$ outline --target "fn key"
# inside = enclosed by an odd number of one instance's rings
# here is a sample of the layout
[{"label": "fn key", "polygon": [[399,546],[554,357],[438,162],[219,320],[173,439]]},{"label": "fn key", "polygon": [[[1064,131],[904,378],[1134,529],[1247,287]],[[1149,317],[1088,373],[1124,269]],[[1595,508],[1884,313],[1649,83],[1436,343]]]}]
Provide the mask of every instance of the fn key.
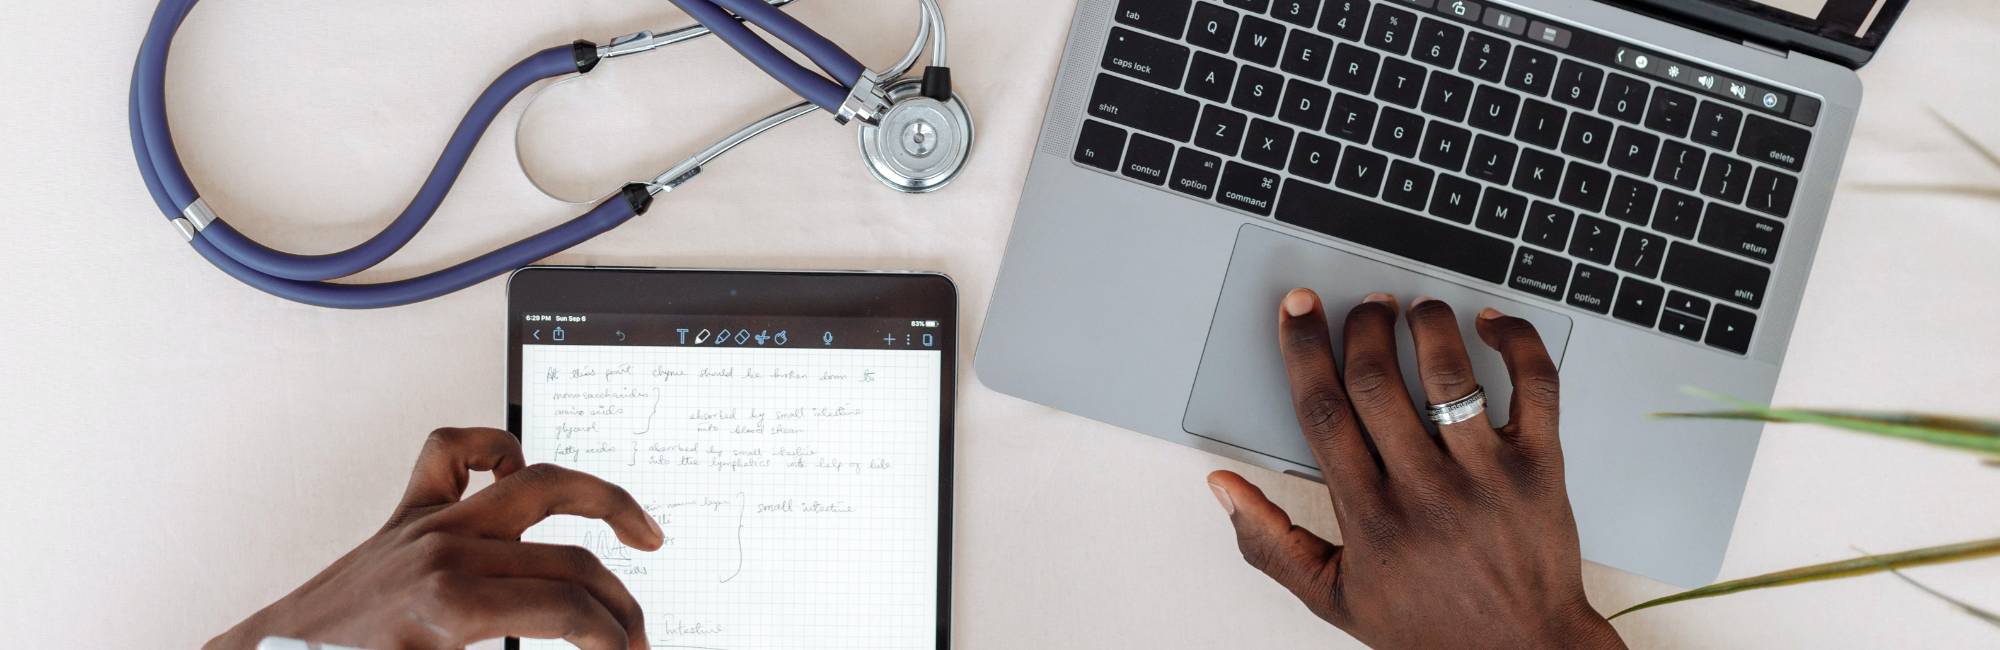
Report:
[{"label": "fn key", "polygon": [[1117,173],[1126,140],[1125,130],[1092,120],[1087,120],[1081,130],[1073,157],[1076,162],[1095,167],[1108,172]]}]

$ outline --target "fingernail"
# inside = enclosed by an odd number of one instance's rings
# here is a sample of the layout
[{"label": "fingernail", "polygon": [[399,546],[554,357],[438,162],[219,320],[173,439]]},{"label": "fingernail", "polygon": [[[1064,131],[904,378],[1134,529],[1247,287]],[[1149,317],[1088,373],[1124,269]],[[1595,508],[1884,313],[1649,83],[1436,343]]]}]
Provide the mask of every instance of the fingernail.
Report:
[{"label": "fingernail", "polygon": [[1293,317],[1299,317],[1311,312],[1317,301],[1317,297],[1310,289],[1298,288],[1288,293],[1282,302],[1286,313]]},{"label": "fingernail", "polygon": [[1365,302],[1378,303],[1393,303],[1395,299],[1393,295],[1380,292],[1375,292],[1367,295],[1364,299]]},{"label": "fingernail", "polygon": [[1412,302],[1410,306],[1413,308],[1424,303],[1435,301],[1437,299],[1426,296],[1425,297],[1421,297]]},{"label": "fingernail", "polygon": [[1504,316],[1504,314],[1490,307],[1482,310],[1478,315],[1479,318],[1483,320],[1491,320],[1500,318]]},{"label": "fingernail", "polygon": [[1214,483],[1209,483],[1208,485],[1226,514],[1233,515],[1235,509],[1233,500],[1225,489]]}]

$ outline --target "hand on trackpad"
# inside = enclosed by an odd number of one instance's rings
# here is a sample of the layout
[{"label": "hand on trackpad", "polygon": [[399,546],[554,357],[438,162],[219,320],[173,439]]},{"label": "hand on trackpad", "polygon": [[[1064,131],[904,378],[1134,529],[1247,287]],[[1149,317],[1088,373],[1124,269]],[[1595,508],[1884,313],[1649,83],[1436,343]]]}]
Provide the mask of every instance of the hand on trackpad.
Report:
[{"label": "hand on trackpad", "polygon": [[[1360,304],[1371,293],[1386,292],[1412,299],[1426,295],[1453,306],[1464,341],[1480,341],[1474,325],[1477,314],[1486,307],[1528,321],[1537,329],[1557,365],[1561,363],[1573,322],[1567,316],[1453,281],[1444,280],[1256,226],[1241,228],[1182,426],[1190,433],[1290,462],[1301,475],[1319,475],[1311,450],[1299,433],[1281,356],[1273,338],[1277,329],[1277,304],[1292,288],[1305,287],[1317,292],[1333,312],[1332,339],[1336,358],[1343,354],[1341,319],[1349,306]],[[1489,414],[1495,424],[1506,423],[1511,392],[1503,362],[1494,351],[1476,343],[1467,347],[1474,374],[1485,383]],[[1416,368],[1415,350],[1407,328],[1396,328],[1398,365],[1407,371]],[[1423,387],[1413,373],[1404,380],[1417,409],[1425,405]]]}]

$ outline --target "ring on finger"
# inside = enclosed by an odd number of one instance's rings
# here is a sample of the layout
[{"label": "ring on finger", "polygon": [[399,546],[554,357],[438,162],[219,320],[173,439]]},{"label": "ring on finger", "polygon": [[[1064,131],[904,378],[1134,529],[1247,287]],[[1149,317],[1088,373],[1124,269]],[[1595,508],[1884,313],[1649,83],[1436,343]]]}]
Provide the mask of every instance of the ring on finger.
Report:
[{"label": "ring on finger", "polygon": [[1439,404],[1427,404],[1425,411],[1426,417],[1431,421],[1441,426],[1451,425],[1469,421],[1483,414],[1486,407],[1486,396],[1482,386],[1476,386],[1472,392],[1463,397]]}]

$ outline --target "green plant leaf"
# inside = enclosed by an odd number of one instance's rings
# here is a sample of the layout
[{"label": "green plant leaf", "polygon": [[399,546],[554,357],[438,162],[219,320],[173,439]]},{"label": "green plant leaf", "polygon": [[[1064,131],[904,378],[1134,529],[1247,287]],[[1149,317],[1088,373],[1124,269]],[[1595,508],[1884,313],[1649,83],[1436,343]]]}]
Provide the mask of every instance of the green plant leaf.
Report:
[{"label": "green plant leaf", "polygon": [[1815,424],[1845,430],[1919,442],[1964,451],[2000,456],[2000,422],[1925,414],[1819,409],[1788,409],[1763,406],[1690,388],[1690,393],[1729,404],[1733,410],[1701,413],[1659,413],[1656,417],[1677,418],[1749,420],[1766,422]]},{"label": "green plant leaf", "polygon": [[1955,562],[2000,555],[2000,537],[1982,540],[1918,549],[1883,555],[1875,555],[1802,567],[1719,583],[1647,601],[1627,608],[1609,617],[1613,619],[1634,612],[1662,605],[1747,591],[1865,575],[1900,568]]}]

